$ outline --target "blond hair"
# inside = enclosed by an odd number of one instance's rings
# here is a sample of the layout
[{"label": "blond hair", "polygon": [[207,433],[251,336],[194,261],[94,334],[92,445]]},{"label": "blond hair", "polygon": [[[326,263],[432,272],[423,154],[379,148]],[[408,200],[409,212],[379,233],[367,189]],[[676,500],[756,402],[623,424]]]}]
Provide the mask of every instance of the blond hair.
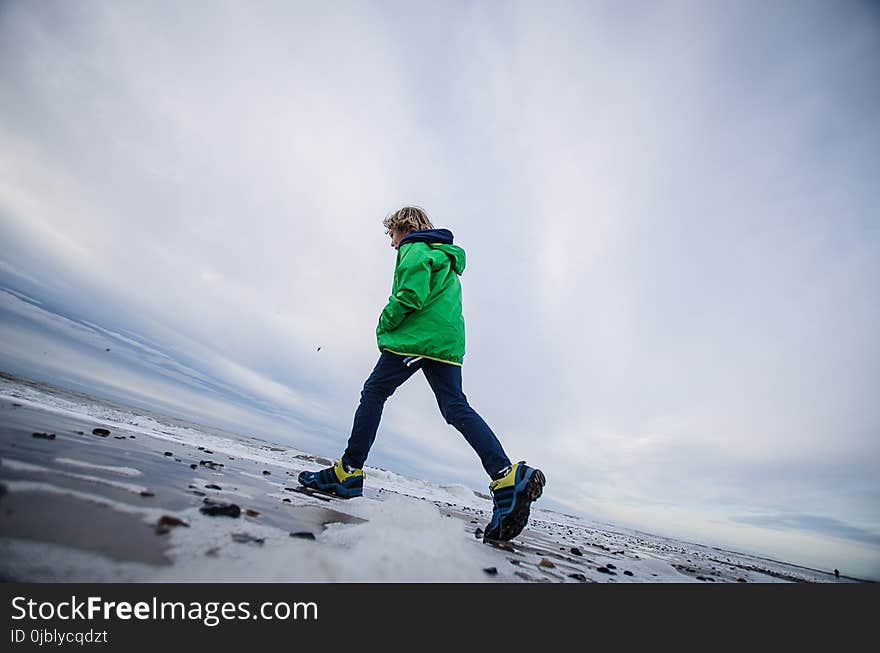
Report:
[{"label": "blond hair", "polygon": [[406,206],[391,213],[382,221],[387,233],[394,229],[407,233],[434,228],[423,208],[415,206]]}]

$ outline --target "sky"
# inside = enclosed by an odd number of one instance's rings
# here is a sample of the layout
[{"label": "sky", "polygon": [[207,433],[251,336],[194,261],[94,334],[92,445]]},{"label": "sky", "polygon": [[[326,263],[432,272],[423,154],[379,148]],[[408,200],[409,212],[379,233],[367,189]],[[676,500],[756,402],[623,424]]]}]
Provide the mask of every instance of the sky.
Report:
[{"label": "sky", "polygon": [[[468,252],[462,283],[467,345],[463,374],[466,397],[498,435],[509,456],[545,470],[547,507],[653,533],[880,579],[880,221],[880,10],[868,2],[338,2],[46,2],[4,1],[0,15],[0,370],[99,394],[333,457],[343,452],[362,385],[378,359],[375,325],[390,292],[395,256],[381,219],[401,205],[418,204]],[[485,490],[487,481],[475,453],[442,417],[423,375],[416,375],[389,399],[368,465]]]}]

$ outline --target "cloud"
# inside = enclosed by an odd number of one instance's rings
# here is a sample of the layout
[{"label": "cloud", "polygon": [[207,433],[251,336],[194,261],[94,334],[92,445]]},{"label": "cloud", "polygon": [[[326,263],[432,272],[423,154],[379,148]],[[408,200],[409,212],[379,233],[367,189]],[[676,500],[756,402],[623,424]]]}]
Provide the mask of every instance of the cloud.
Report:
[{"label": "cloud", "polygon": [[880,545],[880,536],[877,532],[858,527],[833,518],[812,515],[794,514],[775,514],[773,515],[762,515],[740,516],[731,517],[732,521],[760,527],[780,530],[805,531],[834,537],[840,539],[846,539],[875,546]]}]

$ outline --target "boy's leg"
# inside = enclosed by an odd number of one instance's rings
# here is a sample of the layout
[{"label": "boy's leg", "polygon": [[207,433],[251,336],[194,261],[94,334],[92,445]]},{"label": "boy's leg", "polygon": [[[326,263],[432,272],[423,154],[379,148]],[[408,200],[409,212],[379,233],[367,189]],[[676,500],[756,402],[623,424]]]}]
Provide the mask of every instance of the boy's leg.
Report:
[{"label": "boy's leg", "polygon": [[359,405],[355,413],[352,430],[346,450],[342,457],[343,463],[354,468],[362,468],[367,458],[370,449],[375,439],[385,402],[394,391],[420,368],[424,360],[417,357],[397,355],[383,350],[377,364],[363,386]]},{"label": "boy's leg", "polygon": [[441,413],[446,421],[458,430],[477,453],[486,472],[492,477],[511,464],[500,442],[487,424],[474,409],[470,407],[462,389],[462,375],[460,366],[429,360],[425,360],[423,368],[424,374],[435,394]]}]

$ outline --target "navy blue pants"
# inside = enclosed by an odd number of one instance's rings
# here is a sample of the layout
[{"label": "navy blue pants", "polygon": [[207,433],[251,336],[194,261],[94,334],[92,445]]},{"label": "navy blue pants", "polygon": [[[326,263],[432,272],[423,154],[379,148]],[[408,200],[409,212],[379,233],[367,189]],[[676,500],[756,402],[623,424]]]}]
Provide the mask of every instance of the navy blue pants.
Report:
[{"label": "navy blue pants", "polygon": [[462,390],[462,370],[460,366],[414,356],[405,356],[382,351],[376,366],[364,384],[359,405],[355,413],[352,431],[346,450],[342,457],[343,462],[351,467],[362,468],[375,439],[385,402],[395,390],[421,368],[436,397],[440,411],[446,422],[456,428],[465,438],[478,455],[486,472],[491,476],[511,463],[498,439],[486,423],[469,404]]}]

